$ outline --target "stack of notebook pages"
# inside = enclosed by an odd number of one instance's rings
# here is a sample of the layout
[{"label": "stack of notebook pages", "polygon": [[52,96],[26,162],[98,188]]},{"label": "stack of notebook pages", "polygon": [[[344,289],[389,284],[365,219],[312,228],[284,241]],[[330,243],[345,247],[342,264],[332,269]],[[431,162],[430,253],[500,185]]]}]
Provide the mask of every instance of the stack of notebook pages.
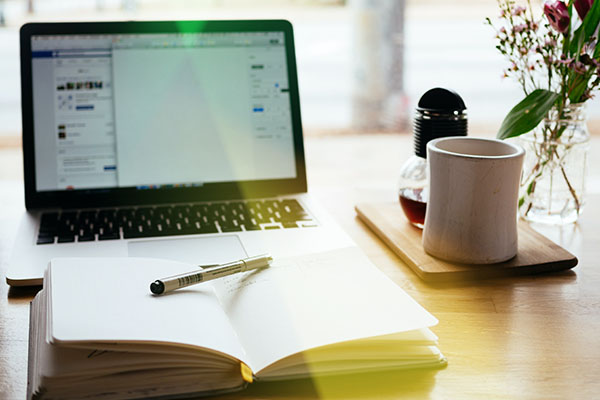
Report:
[{"label": "stack of notebook pages", "polygon": [[167,260],[136,258],[65,258],[53,260],[47,269],[43,288],[31,304],[28,399],[106,399],[172,397],[213,394],[241,390],[254,381],[277,380],[321,375],[366,372],[374,370],[441,367],[447,362],[436,346],[438,338],[428,329],[438,321],[383,274],[355,247],[275,261],[271,267],[235,275],[157,296],[150,294],[149,284],[156,279],[193,270],[195,266]]}]

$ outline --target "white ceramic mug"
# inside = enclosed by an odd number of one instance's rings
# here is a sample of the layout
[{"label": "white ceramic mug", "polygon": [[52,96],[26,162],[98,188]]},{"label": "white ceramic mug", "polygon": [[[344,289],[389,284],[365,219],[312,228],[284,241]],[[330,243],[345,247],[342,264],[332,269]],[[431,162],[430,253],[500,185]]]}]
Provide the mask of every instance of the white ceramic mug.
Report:
[{"label": "white ceramic mug", "polygon": [[455,262],[471,264],[488,264],[506,261],[518,253],[517,213],[519,185],[524,155],[524,150],[520,147],[500,140],[465,137],[447,137],[430,141],[427,146],[427,151],[430,187],[423,234],[423,246],[426,252],[439,258]]}]

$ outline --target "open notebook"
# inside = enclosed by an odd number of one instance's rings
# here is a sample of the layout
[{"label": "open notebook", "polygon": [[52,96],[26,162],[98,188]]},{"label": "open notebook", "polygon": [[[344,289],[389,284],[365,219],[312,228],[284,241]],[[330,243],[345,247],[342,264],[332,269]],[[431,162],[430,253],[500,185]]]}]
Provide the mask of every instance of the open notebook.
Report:
[{"label": "open notebook", "polygon": [[436,346],[437,338],[428,328],[438,321],[383,274],[356,248],[348,248],[287,259],[276,259],[271,267],[235,275],[183,289],[158,297],[150,294],[149,283],[158,278],[194,270],[189,264],[163,260],[136,258],[95,259],[85,258],[62,258],[51,261],[44,280],[44,287],[32,303],[30,339],[28,398],[98,398],[102,399],[168,397],[186,394],[205,394],[239,390],[255,380],[276,380],[324,374],[350,373],[382,369],[444,366],[446,361]]}]

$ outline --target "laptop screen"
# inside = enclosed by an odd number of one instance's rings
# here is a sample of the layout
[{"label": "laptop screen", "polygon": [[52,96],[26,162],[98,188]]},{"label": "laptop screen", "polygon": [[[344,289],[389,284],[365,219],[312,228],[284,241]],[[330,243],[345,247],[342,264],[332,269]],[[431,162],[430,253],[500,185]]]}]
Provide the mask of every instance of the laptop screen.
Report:
[{"label": "laptop screen", "polygon": [[35,174],[36,192],[86,189],[133,188],[137,190],[200,187],[211,183],[292,179],[297,176],[284,32],[270,31],[239,32],[34,35],[30,36]]}]

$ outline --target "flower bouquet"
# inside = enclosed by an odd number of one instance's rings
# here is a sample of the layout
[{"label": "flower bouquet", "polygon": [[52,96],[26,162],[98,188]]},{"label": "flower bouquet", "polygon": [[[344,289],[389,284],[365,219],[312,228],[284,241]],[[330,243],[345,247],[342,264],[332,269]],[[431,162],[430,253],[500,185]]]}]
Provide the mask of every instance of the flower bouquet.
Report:
[{"label": "flower bouquet", "polygon": [[600,84],[600,42],[598,38],[598,29],[600,22],[600,0],[576,0],[566,3],[559,0],[548,0],[541,9],[533,8],[529,0],[524,6],[516,4],[514,0],[499,0],[500,15],[498,21],[492,22],[489,18],[485,21],[496,30],[497,49],[510,63],[502,76],[514,78],[520,85],[526,97],[506,115],[496,137],[504,139],[520,136],[521,143],[527,151],[519,203],[520,213],[526,220],[562,224],[576,221],[583,210],[589,136],[585,120],[584,103],[593,97],[594,91]]}]

